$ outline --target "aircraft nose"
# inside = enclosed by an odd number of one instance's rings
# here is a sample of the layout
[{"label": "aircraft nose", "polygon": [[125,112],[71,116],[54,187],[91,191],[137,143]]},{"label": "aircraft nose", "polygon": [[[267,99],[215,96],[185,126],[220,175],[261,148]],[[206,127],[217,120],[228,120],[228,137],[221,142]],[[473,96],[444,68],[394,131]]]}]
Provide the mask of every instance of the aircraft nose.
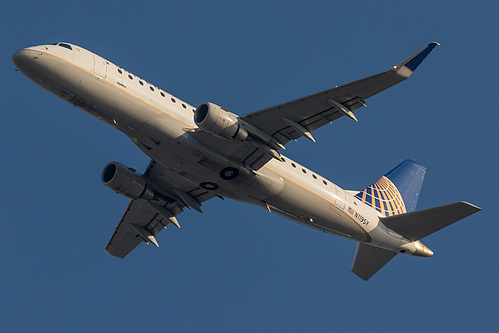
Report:
[{"label": "aircraft nose", "polygon": [[13,54],[12,59],[15,66],[18,70],[25,74],[30,71],[30,65],[33,59],[36,59],[36,52],[32,50],[27,49],[23,49]]}]

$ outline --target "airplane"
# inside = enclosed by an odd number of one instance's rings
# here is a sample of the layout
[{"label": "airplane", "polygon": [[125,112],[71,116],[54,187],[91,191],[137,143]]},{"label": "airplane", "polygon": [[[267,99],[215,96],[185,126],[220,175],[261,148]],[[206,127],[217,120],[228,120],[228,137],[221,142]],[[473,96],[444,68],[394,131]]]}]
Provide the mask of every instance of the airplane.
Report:
[{"label": "airplane", "polygon": [[74,44],[60,42],[51,44],[28,47],[13,54],[13,62],[16,68],[35,83],[58,97],[126,134],[152,160],[143,174],[118,162],[111,162],[104,167],[101,178],[107,187],[130,200],[104,251],[123,259],[142,242],[159,247],[156,235],[169,224],[181,228],[177,218],[186,207],[201,212],[204,202],[215,197],[232,199],[255,205],[311,228],[358,242],[351,271],[366,281],[399,253],[430,258],[434,253],[419,240],[482,209],[469,203],[460,202],[423,210],[415,210],[427,168],[411,160],[404,161],[361,191],[344,190],[329,180],[281,154],[288,142],[303,137],[314,142],[313,131],[343,116],[357,122],[353,111],[366,106],[366,99],[407,79],[439,43],[432,42],[388,71],[285,103],[240,116],[208,101],[195,107],[92,52]]}]

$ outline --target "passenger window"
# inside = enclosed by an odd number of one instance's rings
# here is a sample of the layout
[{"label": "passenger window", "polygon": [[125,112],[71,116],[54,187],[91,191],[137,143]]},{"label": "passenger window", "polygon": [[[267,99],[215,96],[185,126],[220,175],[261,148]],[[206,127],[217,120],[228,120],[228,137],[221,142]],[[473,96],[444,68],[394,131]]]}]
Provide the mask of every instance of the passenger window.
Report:
[{"label": "passenger window", "polygon": [[173,98],[171,98],[171,101],[174,103],[176,103],[176,100]]},{"label": "passenger window", "polygon": [[315,179],[317,179],[317,176],[314,174],[311,176]]},{"label": "passenger window", "polygon": [[129,74],[128,76],[130,80],[133,80],[133,76]]},{"label": "passenger window", "polygon": [[165,97],[165,94],[162,92],[160,93],[162,97]]},{"label": "passenger window", "polygon": [[327,183],[324,179],[323,181],[324,185],[327,185]]},{"label": "passenger window", "polygon": [[118,74],[122,74],[123,73],[121,69],[118,68],[117,71],[120,73]]},{"label": "passenger window", "polygon": [[144,85],[145,84],[141,81],[139,81],[140,85]]},{"label": "passenger window", "polygon": [[185,110],[186,109],[186,105],[184,104],[182,104],[182,106]]},{"label": "passenger window", "polygon": [[293,162],[292,165],[291,163],[292,167],[296,168],[296,166]]},{"label": "passenger window", "polygon": [[306,173],[306,170],[304,169],[301,170],[303,171],[301,172]]},{"label": "passenger window", "polygon": [[150,87],[150,90],[153,91],[154,91],[154,89],[151,85]]}]

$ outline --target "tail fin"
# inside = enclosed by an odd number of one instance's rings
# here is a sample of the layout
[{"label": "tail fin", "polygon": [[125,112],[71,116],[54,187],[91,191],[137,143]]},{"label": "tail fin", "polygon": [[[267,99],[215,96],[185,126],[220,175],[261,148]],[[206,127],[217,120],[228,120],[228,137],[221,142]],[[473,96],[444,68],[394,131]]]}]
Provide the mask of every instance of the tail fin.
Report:
[{"label": "tail fin", "polygon": [[[460,202],[448,205],[423,210],[415,211],[426,170],[426,168],[410,160],[406,160],[362,191],[354,196],[386,216],[379,219],[385,227],[414,242],[416,250],[412,255],[428,257],[434,253],[423,245],[419,240],[468,216],[480,211],[480,208],[465,202]],[[361,278],[367,280],[393,258],[398,253],[387,249],[379,248],[369,244],[359,243],[357,249],[351,271]]]},{"label": "tail fin", "polygon": [[375,182],[367,187],[362,191],[356,194],[357,198],[380,212],[386,216],[391,216],[405,213],[415,211],[417,203],[426,171],[426,168],[410,160],[406,160],[397,166]]}]

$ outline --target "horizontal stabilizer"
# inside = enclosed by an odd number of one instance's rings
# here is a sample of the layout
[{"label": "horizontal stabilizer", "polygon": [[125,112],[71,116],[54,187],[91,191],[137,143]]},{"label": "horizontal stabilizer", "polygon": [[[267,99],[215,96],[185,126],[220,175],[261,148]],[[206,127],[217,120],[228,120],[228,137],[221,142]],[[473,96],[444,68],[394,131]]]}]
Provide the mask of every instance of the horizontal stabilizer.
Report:
[{"label": "horizontal stabilizer", "polygon": [[367,244],[362,243],[358,243],[358,244],[354,260],[352,266],[351,271],[362,279],[367,281],[370,278],[394,257],[397,253],[392,251],[380,248]]},{"label": "horizontal stabilizer", "polygon": [[415,241],[423,238],[462,219],[481,210],[480,208],[465,202],[458,202],[452,204],[393,216],[379,218],[385,226],[390,229],[405,237]]}]

